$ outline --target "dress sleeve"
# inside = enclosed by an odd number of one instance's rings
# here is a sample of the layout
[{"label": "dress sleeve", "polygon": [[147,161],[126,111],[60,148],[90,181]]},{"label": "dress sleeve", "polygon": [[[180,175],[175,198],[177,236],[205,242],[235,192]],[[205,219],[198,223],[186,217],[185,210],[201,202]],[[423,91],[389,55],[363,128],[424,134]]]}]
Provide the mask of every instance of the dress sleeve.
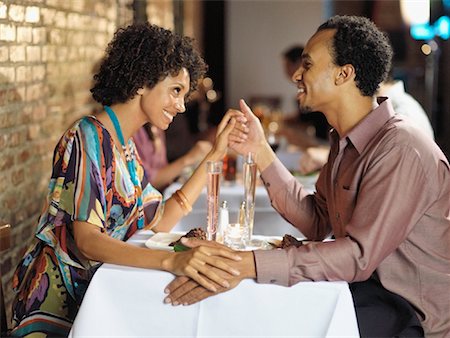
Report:
[{"label": "dress sleeve", "polygon": [[112,170],[111,165],[112,155],[105,155],[102,147],[103,137],[97,126],[83,119],[65,133],[55,148],[51,180],[49,184],[46,204],[40,218],[36,236],[54,248],[58,256],[65,262],[77,266],[81,263],[77,258],[76,250],[72,230],[72,221],[82,221],[90,223],[101,228],[105,228],[106,202],[105,194],[108,177],[105,172]]},{"label": "dress sleeve", "polygon": [[106,227],[105,220],[106,211],[107,171],[112,169],[112,154],[108,154],[108,151],[104,151],[104,140],[102,130],[95,125],[91,124],[85,124],[82,129],[76,132],[73,139],[71,153],[66,172],[62,173],[65,178],[65,185],[69,188],[62,193],[62,200],[66,202],[62,207],[70,207],[69,204],[72,203],[71,221],[84,221],[102,228]]}]

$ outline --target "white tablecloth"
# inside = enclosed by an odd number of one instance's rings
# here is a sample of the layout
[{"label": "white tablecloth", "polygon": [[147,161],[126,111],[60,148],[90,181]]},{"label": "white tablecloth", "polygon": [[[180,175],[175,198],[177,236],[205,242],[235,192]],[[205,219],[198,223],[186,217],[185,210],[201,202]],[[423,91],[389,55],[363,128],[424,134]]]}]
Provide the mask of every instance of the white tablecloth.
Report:
[{"label": "white tablecloth", "polygon": [[[88,289],[71,331],[70,337],[244,337],[358,337],[358,329],[351,295],[346,282],[303,282],[288,288],[279,286],[258,284],[252,280],[245,280],[235,289],[209,298],[192,306],[175,306],[164,304],[164,287],[174,278],[170,273],[105,264],[96,273]],[[141,232],[132,237],[131,242],[140,245],[148,238],[150,232]]]}]

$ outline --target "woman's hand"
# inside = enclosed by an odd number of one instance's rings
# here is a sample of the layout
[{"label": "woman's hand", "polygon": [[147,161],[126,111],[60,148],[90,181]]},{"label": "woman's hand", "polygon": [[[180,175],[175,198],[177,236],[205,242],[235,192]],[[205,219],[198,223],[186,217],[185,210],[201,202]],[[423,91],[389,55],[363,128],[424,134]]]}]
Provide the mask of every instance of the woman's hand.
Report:
[{"label": "woman's hand", "polygon": [[246,119],[246,130],[247,138],[244,140],[230,139],[230,147],[241,155],[245,156],[250,152],[256,155],[256,162],[259,170],[262,172],[277,158],[266,139],[264,131],[260,121],[257,116],[253,113],[244,100],[240,99],[240,107]]},{"label": "woman's hand", "polygon": [[256,115],[252,112],[250,108],[242,98],[239,103],[240,104],[240,108],[245,117],[246,121],[246,132],[247,138],[244,140],[235,139],[231,140],[230,145],[231,148],[240,154],[244,156],[249,152],[256,154],[266,145],[268,145],[265,136],[263,128],[260,121]]},{"label": "woman's hand", "polygon": [[225,154],[230,143],[235,142],[245,142],[247,139],[247,129],[246,124],[247,120],[244,115],[241,111],[237,110],[229,109],[220,123],[217,129],[215,142],[213,146],[213,151],[217,156],[218,159],[222,159]]},{"label": "woman's hand", "polygon": [[[231,275],[214,267],[209,267],[225,280],[228,282],[228,286],[224,288],[224,284],[215,284],[215,290],[209,289],[206,288],[195,281],[184,276],[175,278],[165,289],[165,293],[169,295],[164,300],[165,303],[171,303],[174,305],[180,305],[178,304],[189,305],[195,303],[210,296],[227,291],[237,286],[244,278],[256,278],[256,269],[254,259],[253,252],[241,252],[240,255],[243,260],[237,261],[230,261],[231,266],[232,265],[241,272],[239,275]],[[214,247],[226,247],[214,242],[208,242],[190,238],[192,239],[183,239],[183,244],[192,247],[198,246],[203,243],[206,245]]]},{"label": "woman's hand", "polygon": [[[230,286],[229,281],[220,274],[213,270],[213,266],[228,275],[238,276],[240,272],[231,266],[232,262],[240,261],[241,257],[232,250],[224,246],[217,245],[204,241],[200,242],[193,245],[197,246],[190,250],[182,252],[175,253],[167,258],[163,263],[164,270],[169,271],[179,276],[188,276],[200,285],[213,292],[218,292],[215,283],[226,288]],[[198,246],[201,243],[206,244]]]}]

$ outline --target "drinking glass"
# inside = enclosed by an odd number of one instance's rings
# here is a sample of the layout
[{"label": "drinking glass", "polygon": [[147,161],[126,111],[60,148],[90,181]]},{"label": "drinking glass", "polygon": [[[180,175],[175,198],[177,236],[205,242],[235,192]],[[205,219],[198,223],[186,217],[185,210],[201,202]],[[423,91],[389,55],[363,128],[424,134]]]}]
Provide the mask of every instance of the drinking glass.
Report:
[{"label": "drinking glass", "polygon": [[255,159],[255,155],[249,152],[246,157],[243,166],[244,197],[245,205],[244,212],[245,225],[248,229],[247,234],[247,241],[250,242],[252,241],[253,228],[254,220],[255,196],[256,178],[257,169]]},{"label": "drinking glass", "polygon": [[222,174],[222,168],[223,164],[222,161],[209,161],[206,163],[207,167],[207,239],[216,241],[216,236],[218,225],[219,196],[220,184],[220,178]]}]

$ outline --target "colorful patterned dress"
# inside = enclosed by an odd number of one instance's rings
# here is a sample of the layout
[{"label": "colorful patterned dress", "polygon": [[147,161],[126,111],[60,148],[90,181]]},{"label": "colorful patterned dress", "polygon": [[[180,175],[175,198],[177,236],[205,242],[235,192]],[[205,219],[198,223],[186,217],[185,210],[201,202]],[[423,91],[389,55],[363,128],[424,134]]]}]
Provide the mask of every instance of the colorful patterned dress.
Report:
[{"label": "colorful patterned dress", "polygon": [[[125,241],[136,232],[138,213],[135,196],[135,189],[128,172],[126,163],[115,146],[109,133],[95,117],[89,116],[77,121],[63,136],[55,149],[52,173],[45,206],[38,223],[35,241],[17,267],[13,279],[13,287],[17,294],[13,304],[13,336],[24,336],[36,332],[59,336],[67,336],[89,283],[100,263],[88,260],[78,251],[73,234],[73,221],[82,221],[98,226],[101,231],[114,238]],[[143,192],[142,196],[146,222],[150,227],[156,224],[161,217],[163,206],[161,194],[148,183],[138,157],[136,172],[140,180]],[[130,139],[129,146],[132,152],[136,152],[134,144]]]}]

